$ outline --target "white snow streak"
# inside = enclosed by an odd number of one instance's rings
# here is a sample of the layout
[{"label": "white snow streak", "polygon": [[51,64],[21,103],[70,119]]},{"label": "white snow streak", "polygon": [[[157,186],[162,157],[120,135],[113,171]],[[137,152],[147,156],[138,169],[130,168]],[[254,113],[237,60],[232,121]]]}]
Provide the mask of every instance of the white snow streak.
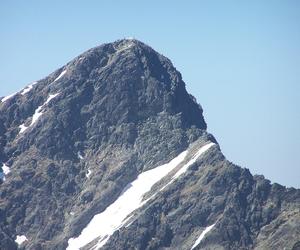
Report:
[{"label": "white snow streak", "polygon": [[20,134],[24,132],[29,128],[23,124],[22,124],[20,125],[19,126],[20,129],[19,134]]},{"label": "white snow streak", "polygon": [[63,74],[64,76],[65,74],[67,71],[68,70],[63,70],[59,76],[52,82],[54,82],[58,81],[62,76],[63,78]]},{"label": "white snow streak", "polygon": [[204,231],[203,231],[199,237],[195,242],[191,249],[192,250],[197,246],[198,246],[205,236],[215,225],[214,223],[213,225],[206,227]]},{"label": "white snow streak", "polygon": [[32,118],[32,121],[30,125],[31,126],[36,122],[43,113],[42,111],[43,107],[47,104],[54,98],[58,95],[60,94],[58,93],[54,94],[50,94],[48,98],[44,104],[40,106],[36,109],[34,114]]},{"label": "white snow streak", "polygon": [[176,179],[181,175],[186,172],[189,166],[195,163],[197,159],[211,147],[216,144],[211,142],[201,147],[198,151],[187,164],[186,164],[177,172],[176,173],[172,178],[172,179]]},{"label": "white snow streak", "polygon": [[83,160],[85,158],[80,154],[82,153],[78,152],[77,155],[80,160]]},{"label": "white snow streak", "polygon": [[[26,87],[22,90],[21,95],[24,95],[30,91],[37,82],[34,82],[32,83]],[[1,102],[4,102],[13,97],[17,94],[19,93],[17,92],[14,93],[5,97],[1,99]]]},{"label": "white snow streak", "polygon": [[48,98],[44,104],[42,105],[45,105],[49,103],[52,99],[59,95],[59,93],[55,93],[57,94],[50,94]]},{"label": "white snow streak", "polygon": [[[142,200],[144,195],[151,190],[152,186],[159,181],[179,165],[187,157],[187,151],[184,151],[171,161],[168,163],[142,173],[132,182],[126,187],[116,201],[106,208],[102,213],[95,215],[88,225],[82,231],[80,235],[76,238],[69,238],[67,250],[76,250],[86,245],[98,237],[99,239],[95,249],[100,249],[107,241],[114,232],[123,226],[128,220],[128,216],[135,210],[142,206],[150,199],[156,195],[156,193],[146,200]],[[183,166],[184,170],[179,170],[173,177],[171,181],[165,187],[168,185],[185,172],[188,167],[196,161],[198,157],[209,149],[215,143],[208,143],[208,144],[200,148],[188,163]]]},{"label": "white snow streak", "polygon": [[18,92],[14,93],[5,97],[1,99],[1,102],[4,102],[11,98],[17,94],[17,93]]},{"label": "white snow streak", "polygon": [[187,163],[175,173],[171,180],[164,186],[159,190],[161,191],[163,190],[172,183],[183,174],[184,174],[191,165],[195,163],[197,159],[214,145],[216,144],[211,142],[201,147],[188,163]]},{"label": "white snow streak", "polygon": [[19,134],[24,133],[30,126],[34,125],[34,122],[35,124],[43,113],[42,110],[44,107],[46,105],[54,98],[58,95],[60,94],[58,93],[55,94],[50,94],[48,98],[44,104],[40,106],[36,109],[34,114],[33,114],[31,123],[28,127],[23,124],[22,123],[19,127],[20,129]]},{"label": "white snow streak", "polygon": [[16,240],[15,238],[15,242],[19,245],[20,245],[24,242],[27,241],[27,237],[24,235],[17,235]]},{"label": "white snow streak", "polygon": [[21,95],[25,95],[26,93],[30,92],[30,91],[37,82],[34,82],[32,83],[25,88],[23,90],[21,93]]},{"label": "white snow streak", "polygon": [[95,215],[86,228],[83,229],[80,235],[76,238],[69,238],[67,250],[74,250],[84,246],[99,236],[100,238],[96,248],[102,247],[113,233],[124,225],[124,221],[129,214],[140,207],[144,204],[143,198],[144,194],[148,192],[155,183],[165,176],[181,162],[183,161],[188,151],[185,151],[168,163],[142,173],[124,189],[122,193],[117,200],[105,209],[102,213]]}]

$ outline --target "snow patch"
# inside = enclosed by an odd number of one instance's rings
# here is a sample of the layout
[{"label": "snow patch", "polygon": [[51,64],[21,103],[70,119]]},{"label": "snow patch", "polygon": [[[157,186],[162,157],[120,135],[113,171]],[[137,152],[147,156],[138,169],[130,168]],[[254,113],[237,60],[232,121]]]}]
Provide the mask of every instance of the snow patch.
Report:
[{"label": "snow patch", "polygon": [[6,175],[10,173],[11,171],[9,167],[7,165],[3,164],[2,169],[4,174]]},{"label": "snow patch", "polygon": [[58,93],[54,94],[50,94],[48,98],[44,104],[40,106],[36,109],[34,114],[32,118],[32,121],[30,125],[31,126],[35,123],[36,123],[39,118],[43,113],[42,111],[43,107],[47,104],[54,98],[58,95],[60,94]]},{"label": "snow patch", "polygon": [[25,95],[26,93],[30,92],[34,85],[38,83],[36,82],[34,82],[32,83],[25,88],[23,90],[21,93],[21,95]]},{"label": "snow patch", "polygon": [[50,94],[48,98],[44,104],[42,105],[45,105],[49,103],[52,99],[59,95],[59,93],[55,93],[57,94]]},{"label": "snow patch", "polygon": [[60,74],[53,82],[55,82],[59,80],[60,78],[64,76],[67,71],[68,70],[63,70]]},{"label": "snow patch", "polygon": [[184,160],[188,151],[184,151],[171,161],[168,163],[142,173],[138,177],[126,187],[116,201],[109,206],[101,213],[94,216],[90,222],[77,238],[70,238],[68,241],[68,245],[67,250],[73,250],[81,248],[98,237],[100,238],[96,247],[98,249],[102,247],[114,232],[126,224],[126,218],[135,210],[145,204],[148,200],[143,201],[143,196],[151,190],[152,186],[164,177],[180,163]]},{"label": "snow patch", "polygon": [[[37,82],[34,82],[32,83],[26,87],[22,90],[21,95],[24,95],[30,91]],[[4,102],[15,96],[15,95],[19,93],[17,92],[14,93],[5,97],[1,99],[1,102]]]},{"label": "snow patch", "polygon": [[88,171],[86,175],[87,178],[89,178],[92,173],[92,171],[88,169]]},{"label": "snow patch", "polygon": [[20,245],[24,242],[28,240],[26,236],[24,235],[17,235],[16,240],[15,238],[15,242],[19,245]]},{"label": "snow patch", "polygon": [[24,132],[29,128],[23,124],[22,124],[20,125],[19,126],[20,129],[19,134],[20,134]]},{"label": "snow patch", "polygon": [[161,191],[163,190],[177,179],[183,174],[185,173],[190,166],[196,162],[199,157],[207,151],[213,146],[216,144],[211,142],[201,147],[191,159],[188,163],[187,163],[175,173],[170,181],[159,190]]},{"label": "snow patch", "polygon": [[208,232],[212,230],[212,229],[215,225],[214,223],[213,225],[206,227],[199,237],[195,242],[191,249],[192,250],[197,246],[198,246]]},{"label": "snow patch", "polygon": [[133,181],[125,187],[123,191],[116,201],[106,208],[102,213],[95,215],[86,227],[82,231],[80,235],[76,238],[70,238],[68,241],[68,245],[67,250],[72,250],[79,249],[97,238],[99,238],[98,242],[94,249],[100,249],[108,240],[113,233],[125,225],[129,221],[131,213],[142,206],[155,196],[158,192],[162,190],[185,172],[188,168],[191,165],[205,152],[212,146],[216,144],[213,143],[208,143],[199,149],[193,156],[190,161],[177,171],[172,178],[171,181],[160,190],[147,199],[143,200],[144,195],[151,190],[154,185],[167,175],[181,163],[183,162],[187,155],[187,151],[184,151],[168,163],[142,173]]},{"label": "snow patch", "polygon": [[186,172],[190,165],[194,164],[199,157],[214,145],[216,144],[211,142],[201,147],[188,163],[183,166],[172,178],[172,179],[176,179],[181,175]]},{"label": "snow patch", "polygon": [[30,126],[34,125],[34,122],[35,124],[43,113],[42,110],[44,107],[46,105],[54,98],[58,95],[60,94],[58,93],[55,94],[50,94],[48,98],[44,104],[40,106],[36,109],[34,114],[33,114],[31,123],[28,127],[23,124],[22,123],[19,127],[20,129],[19,134],[24,133]]},{"label": "snow patch", "polygon": [[3,171],[0,176],[0,178],[2,178],[4,182],[6,179],[6,175],[7,175],[11,172],[10,167],[9,167],[5,164],[3,163],[2,167],[2,171]]},{"label": "snow patch", "polygon": [[9,99],[13,97],[17,94],[17,93],[18,92],[14,93],[5,97],[1,99],[1,103],[2,101],[3,103]]}]

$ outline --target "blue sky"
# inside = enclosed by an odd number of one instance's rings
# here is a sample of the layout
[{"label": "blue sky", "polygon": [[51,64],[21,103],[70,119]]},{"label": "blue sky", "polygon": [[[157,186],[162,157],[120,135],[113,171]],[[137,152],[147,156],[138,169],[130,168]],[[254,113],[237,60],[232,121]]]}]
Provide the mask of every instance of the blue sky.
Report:
[{"label": "blue sky", "polygon": [[222,150],[229,160],[251,170],[252,174],[263,174],[272,181],[288,186],[300,187],[300,111],[300,1],[295,0],[235,1],[167,1],[87,1],[20,1],[2,0],[0,4],[0,96],[7,95],[20,89],[30,82],[41,79],[85,50],[103,43],[126,37],[134,37],[148,44],[161,53],[170,58],[177,69],[181,72],[189,90],[203,107],[206,120],[208,124],[208,131],[213,133],[221,145]]}]

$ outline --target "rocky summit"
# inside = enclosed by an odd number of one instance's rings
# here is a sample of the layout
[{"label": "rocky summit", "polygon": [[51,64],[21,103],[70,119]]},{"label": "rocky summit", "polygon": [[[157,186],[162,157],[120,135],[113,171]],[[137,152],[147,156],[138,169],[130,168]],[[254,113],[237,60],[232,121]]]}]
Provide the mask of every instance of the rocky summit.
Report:
[{"label": "rocky summit", "polygon": [[43,79],[29,85],[16,94],[1,98],[0,107],[0,206],[0,250],[27,249],[33,250],[64,249],[126,249],[152,250],[157,249],[185,250],[200,249],[300,249],[300,190],[271,183],[262,176],[252,175],[248,169],[242,168],[226,160],[216,139],[207,131],[202,109],[193,96],[187,93],[182,77],[169,60],[143,43],[134,39],[124,39],[90,49]]}]

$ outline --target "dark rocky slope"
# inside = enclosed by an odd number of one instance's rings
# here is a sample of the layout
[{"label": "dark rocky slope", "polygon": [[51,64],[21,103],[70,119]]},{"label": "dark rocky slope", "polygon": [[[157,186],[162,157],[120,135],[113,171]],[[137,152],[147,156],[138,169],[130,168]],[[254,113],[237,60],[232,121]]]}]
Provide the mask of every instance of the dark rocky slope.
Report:
[{"label": "dark rocky slope", "polygon": [[[216,142],[213,136],[207,133],[201,107],[187,91],[180,75],[169,60],[139,41],[126,39],[94,48],[84,53],[36,84],[25,94],[19,93],[0,104],[0,163],[5,163],[11,170],[0,183],[0,249],[66,249],[69,238],[78,236],[94,215],[101,212],[118,198],[124,188],[141,173],[170,161],[185,149],[192,151],[209,142]],[[142,207],[135,211],[131,223],[114,233],[102,249],[190,249],[203,230],[209,225],[216,224],[195,249],[293,249],[298,249],[300,238],[300,191],[273,184],[259,176],[252,176],[247,169],[243,169],[227,161],[217,145],[196,161],[184,175],[159,192]],[[18,246],[15,242],[17,235],[26,235],[28,240]],[[155,192],[155,186],[148,195]],[[39,117],[34,124],[34,117]]]}]

